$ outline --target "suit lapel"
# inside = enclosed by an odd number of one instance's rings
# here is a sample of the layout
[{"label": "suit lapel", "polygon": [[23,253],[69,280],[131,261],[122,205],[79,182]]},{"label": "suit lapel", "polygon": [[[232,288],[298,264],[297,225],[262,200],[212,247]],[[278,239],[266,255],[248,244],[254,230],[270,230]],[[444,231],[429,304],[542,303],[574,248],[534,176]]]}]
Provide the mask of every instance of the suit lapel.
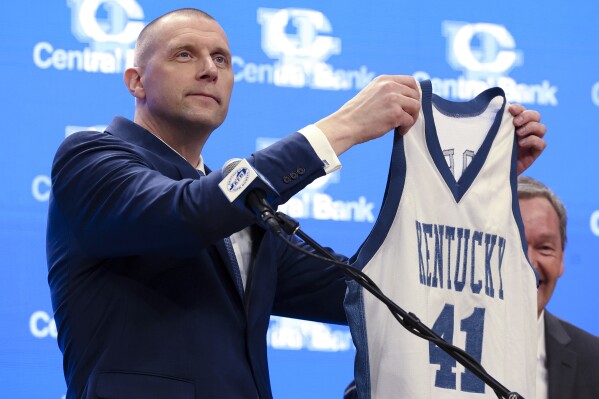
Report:
[{"label": "suit lapel", "polygon": [[146,161],[152,164],[152,166],[166,176],[173,179],[179,180],[185,178],[197,179],[199,176],[197,170],[191,165],[180,155],[157,137],[142,127],[125,118],[116,116],[105,131],[143,149],[148,156]]},{"label": "suit lapel", "polygon": [[[127,119],[120,117],[116,117],[106,130],[110,134],[119,137],[127,142],[145,149],[149,159],[145,160],[153,165],[159,172],[168,177],[175,180],[188,179],[196,179],[200,178],[200,173],[182,157],[161,140],[147,130]],[[226,247],[224,240],[218,240],[214,245],[234,284],[241,301],[243,301],[243,286],[238,282],[239,269],[235,260],[235,264]],[[205,172],[210,173],[210,171],[207,167]]]},{"label": "suit lapel", "polygon": [[244,293],[243,284],[241,280],[240,272],[239,267],[235,259],[234,262],[235,253],[231,254],[230,251],[231,249],[227,248],[225,240],[220,240],[214,244],[219,254],[223,260],[226,266],[228,272],[235,286],[237,292],[241,301],[243,301]]},{"label": "suit lapel", "polygon": [[571,339],[560,323],[559,319],[545,310],[546,347],[547,355],[548,383],[548,387],[549,399],[558,399],[569,398],[573,389],[577,366],[577,354],[566,347],[570,343]]}]

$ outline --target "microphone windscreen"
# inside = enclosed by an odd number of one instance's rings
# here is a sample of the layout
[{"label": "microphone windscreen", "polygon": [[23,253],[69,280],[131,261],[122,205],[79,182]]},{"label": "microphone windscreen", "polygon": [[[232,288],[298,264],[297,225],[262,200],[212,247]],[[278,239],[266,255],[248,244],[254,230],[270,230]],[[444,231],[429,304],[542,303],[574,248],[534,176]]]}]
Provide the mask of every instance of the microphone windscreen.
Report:
[{"label": "microphone windscreen", "polygon": [[227,176],[242,160],[241,158],[232,158],[227,161],[223,164],[222,171],[223,178]]}]

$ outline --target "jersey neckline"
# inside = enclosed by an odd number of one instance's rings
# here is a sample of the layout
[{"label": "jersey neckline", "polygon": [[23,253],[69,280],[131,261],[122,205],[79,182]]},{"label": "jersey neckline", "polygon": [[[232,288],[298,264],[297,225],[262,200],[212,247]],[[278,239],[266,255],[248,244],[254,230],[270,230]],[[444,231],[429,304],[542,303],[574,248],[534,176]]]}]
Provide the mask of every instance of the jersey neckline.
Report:
[{"label": "jersey neckline", "polygon": [[[427,147],[435,165],[453,196],[456,202],[460,202],[461,198],[468,190],[479,173],[490,151],[491,147],[500,127],[506,103],[505,93],[502,88],[496,87],[490,88],[484,91],[468,102],[456,102],[448,100],[432,93],[432,85],[430,80],[420,81],[422,96],[421,102],[425,125],[425,136]],[[494,120],[481,145],[468,166],[461,175],[460,179],[456,181],[446,161],[439,141],[433,113],[433,105],[443,113],[451,115],[470,116],[478,115],[485,111],[491,101],[498,96],[502,97],[503,102],[496,114]]]}]

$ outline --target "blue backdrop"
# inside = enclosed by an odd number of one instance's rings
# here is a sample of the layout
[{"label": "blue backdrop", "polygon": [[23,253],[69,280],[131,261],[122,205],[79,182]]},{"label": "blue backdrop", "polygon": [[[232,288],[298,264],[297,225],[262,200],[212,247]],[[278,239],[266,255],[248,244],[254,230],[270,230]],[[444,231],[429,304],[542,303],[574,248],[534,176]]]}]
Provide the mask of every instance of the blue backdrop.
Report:
[{"label": "blue backdrop", "polygon": [[[451,100],[467,100],[488,86],[502,85],[510,100],[540,111],[549,129],[546,152],[527,173],[546,183],[560,195],[569,211],[569,240],[565,273],[549,306],[552,312],[598,335],[599,188],[595,165],[599,136],[599,43],[598,4],[581,0],[540,4],[510,0],[499,2],[458,2],[348,1],[339,2],[250,0],[235,2],[120,0],[60,0],[33,2],[5,2],[0,17],[0,80],[2,92],[2,140],[0,206],[0,261],[3,267],[0,282],[0,397],[60,399],[66,392],[46,278],[45,231],[50,169],[54,152],[66,135],[84,128],[102,128],[117,114],[132,118],[134,101],[123,86],[122,75],[139,29],[156,17],[178,7],[200,7],[214,16],[227,31],[234,56],[236,82],[228,119],[213,135],[203,153],[207,164],[218,168],[229,158],[249,155],[252,151],[319,119],[338,108],[378,74],[408,74],[432,80],[435,92]],[[390,136],[355,148],[342,156],[343,170],[318,181],[289,202],[284,210],[301,221],[303,229],[321,242],[351,256],[369,232],[378,213],[386,178],[391,140]],[[346,383],[352,379],[353,348],[347,328],[273,318],[268,338],[272,382],[275,398],[339,398]]]}]

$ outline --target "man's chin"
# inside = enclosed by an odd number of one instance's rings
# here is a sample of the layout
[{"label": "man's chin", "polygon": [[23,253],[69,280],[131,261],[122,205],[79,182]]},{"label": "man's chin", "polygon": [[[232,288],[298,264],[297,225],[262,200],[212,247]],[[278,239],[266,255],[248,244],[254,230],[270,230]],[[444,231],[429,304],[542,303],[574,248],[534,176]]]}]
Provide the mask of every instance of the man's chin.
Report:
[{"label": "man's chin", "polygon": [[187,116],[186,121],[196,129],[206,130],[207,129],[212,131],[219,127],[223,123],[224,119],[220,116],[208,115],[197,113]]}]

